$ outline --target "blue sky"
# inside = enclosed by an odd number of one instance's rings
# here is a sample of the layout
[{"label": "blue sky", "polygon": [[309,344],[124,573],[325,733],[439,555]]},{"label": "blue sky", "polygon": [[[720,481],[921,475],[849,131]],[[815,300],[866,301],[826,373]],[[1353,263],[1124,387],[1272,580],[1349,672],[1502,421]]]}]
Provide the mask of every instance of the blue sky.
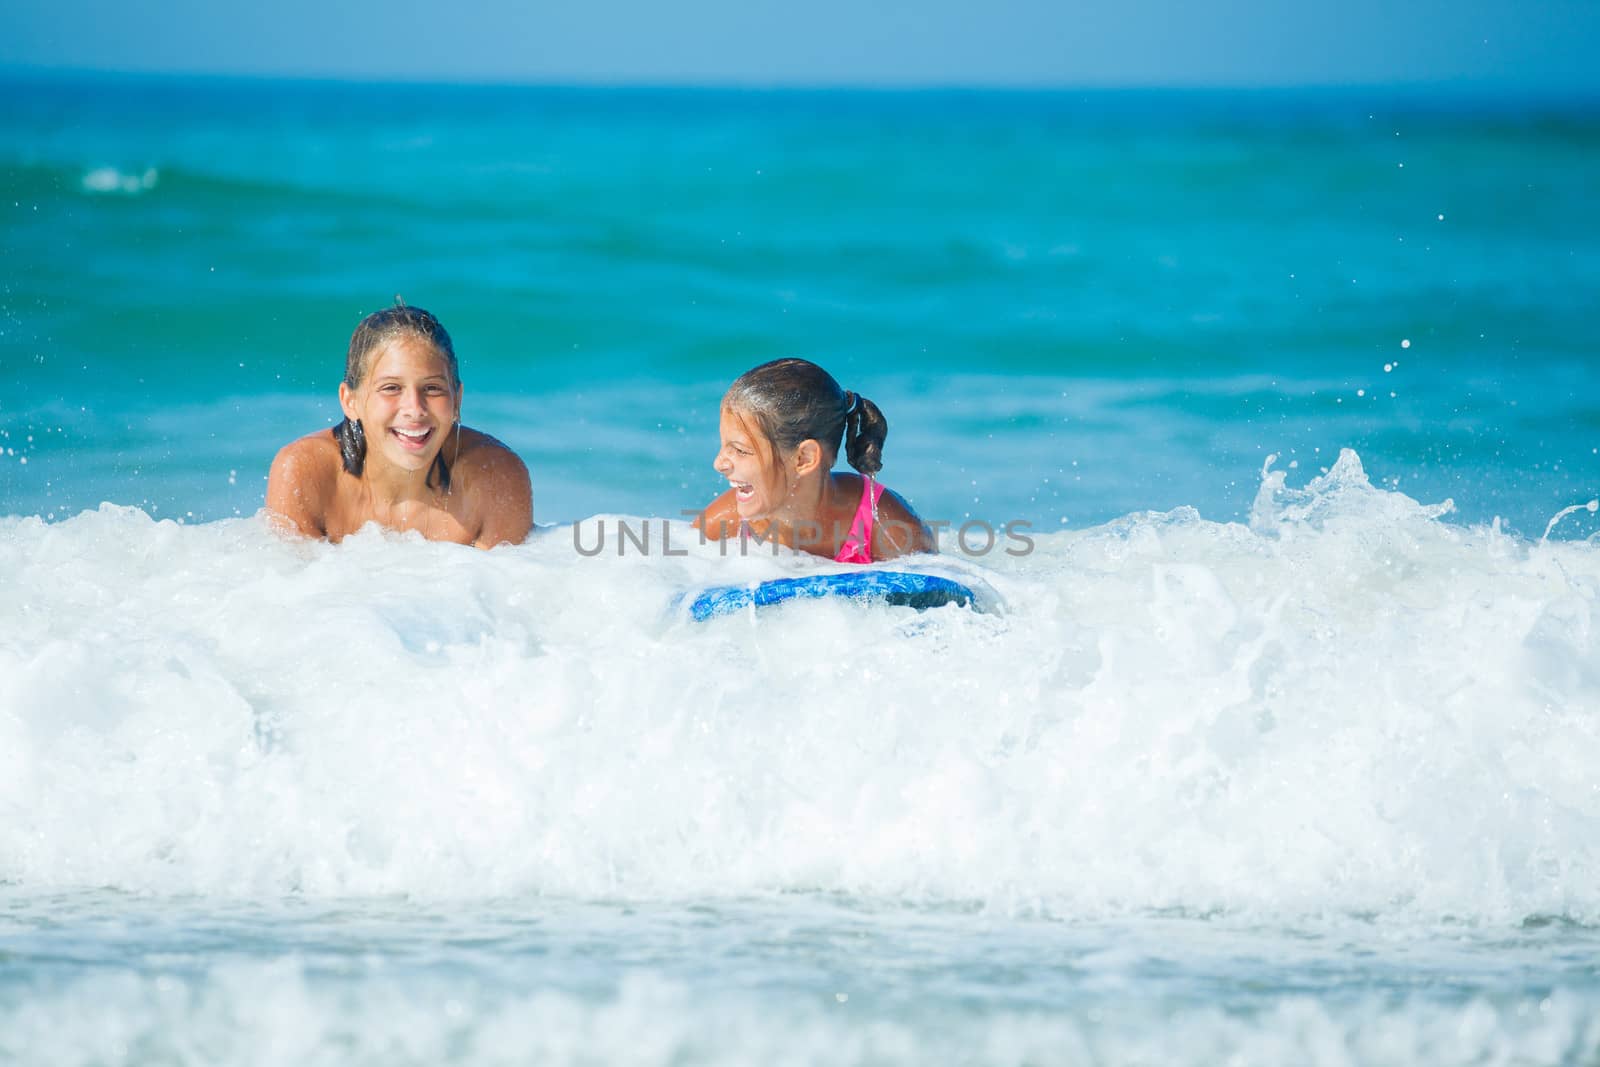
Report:
[{"label": "blue sky", "polygon": [[205,0],[11,0],[0,13],[0,67],[335,77],[358,79],[628,84],[1155,86],[1351,85],[1407,83],[1458,83],[1558,91],[1600,92],[1600,0],[1305,0],[1075,2],[1071,0],[654,0],[573,0],[563,3],[488,0],[450,5],[402,0],[279,0],[272,4],[233,5]]}]

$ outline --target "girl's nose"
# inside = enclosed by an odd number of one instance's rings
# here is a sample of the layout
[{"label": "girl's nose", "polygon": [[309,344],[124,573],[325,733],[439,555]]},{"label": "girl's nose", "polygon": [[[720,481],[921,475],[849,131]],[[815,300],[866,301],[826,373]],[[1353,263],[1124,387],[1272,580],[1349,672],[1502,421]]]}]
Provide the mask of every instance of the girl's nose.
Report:
[{"label": "girl's nose", "polygon": [[713,467],[717,472],[726,474],[731,471],[733,465],[731,459],[723,452],[719,452],[714,458]]}]

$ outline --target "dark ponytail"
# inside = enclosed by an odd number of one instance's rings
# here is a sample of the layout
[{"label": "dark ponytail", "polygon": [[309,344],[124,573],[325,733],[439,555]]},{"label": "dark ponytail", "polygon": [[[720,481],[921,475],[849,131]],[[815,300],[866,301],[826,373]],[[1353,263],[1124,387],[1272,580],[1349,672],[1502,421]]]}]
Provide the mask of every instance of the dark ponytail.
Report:
[{"label": "dark ponytail", "polygon": [[853,392],[845,392],[846,409],[844,439],[847,460],[854,469],[865,475],[873,475],[882,469],[882,451],[888,428],[886,419],[875,403]]},{"label": "dark ponytail", "polygon": [[749,414],[777,450],[787,452],[806,439],[816,440],[836,458],[843,443],[848,464],[863,475],[874,475],[882,468],[882,448],[887,435],[887,420],[877,405],[858,394],[842,390],[834,378],[819,366],[804,359],[788,358],[765,363],[743,374],[733,383],[724,399],[724,406]]}]

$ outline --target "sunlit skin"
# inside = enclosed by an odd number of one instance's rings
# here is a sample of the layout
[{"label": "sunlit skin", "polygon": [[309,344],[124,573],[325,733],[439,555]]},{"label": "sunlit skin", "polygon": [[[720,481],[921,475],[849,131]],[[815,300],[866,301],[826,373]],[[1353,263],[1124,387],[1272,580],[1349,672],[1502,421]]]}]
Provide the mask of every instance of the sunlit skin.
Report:
[{"label": "sunlit skin", "polygon": [[[785,454],[778,453],[753,418],[726,405],[722,408],[719,426],[721,443],[712,467],[730,482],[730,488],[718,497],[695,519],[695,524],[710,541],[737,536],[744,522],[752,534],[816,555],[834,558],[846,539],[863,493],[863,478],[856,473],[833,473],[834,454],[814,439],[806,439]],[[874,560],[935,550],[932,534],[898,494],[885,490],[878,506],[878,519],[873,528],[871,552]]]},{"label": "sunlit skin", "polygon": [[[397,338],[372,356],[366,378],[354,388],[341,382],[338,399],[346,416],[362,423],[367,443],[365,466],[360,478],[343,471],[337,440],[326,430],[309,434],[282,448],[269,472],[266,508],[275,525],[292,533],[338,541],[372,521],[388,529],[419,532],[427,539],[489,547],[523,542],[532,526],[531,491],[526,468],[515,454],[490,436],[459,425],[463,390],[452,381],[444,355],[422,337]],[[435,460],[441,453],[452,471],[449,491],[426,484]]]}]

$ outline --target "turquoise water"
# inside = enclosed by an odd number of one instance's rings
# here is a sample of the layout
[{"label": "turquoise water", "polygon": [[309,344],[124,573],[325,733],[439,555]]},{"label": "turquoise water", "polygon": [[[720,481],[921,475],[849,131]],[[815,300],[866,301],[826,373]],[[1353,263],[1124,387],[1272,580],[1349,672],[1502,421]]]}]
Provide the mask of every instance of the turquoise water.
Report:
[{"label": "turquoise water", "polygon": [[[826,93],[536,89],[56,78],[0,86],[0,1060],[51,1063],[1588,1063],[1600,1056],[1600,669],[1600,334],[1591,308],[1600,285],[1600,106],[1584,101],[1387,92]],[[971,553],[947,537],[945,566],[984,591],[985,613],[810,602],[699,626],[668,608],[686,589],[807,570],[805,560],[725,557],[695,542],[680,513],[715,496],[716,403],[728,380],[760,359],[813,356],[889,414],[885,478],[934,522],[1030,523],[1032,551]],[[368,531],[339,546],[282,542],[255,515],[275,448],[332,419],[350,329],[396,293],[441,315],[461,355],[468,422],[502,437],[530,463],[539,527],[529,544],[485,554]],[[654,532],[652,553],[623,549],[617,523]]]},{"label": "turquoise water", "polygon": [[69,515],[108,499],[199,519],[252,513],[273,448],[298,431],[332,420],[343,349],[356,319],[398,294],[439,313],[458,341],[473,417],[533,462],[540,521],[568,521],[601,511],[671,515],[713,493],[711,407],[738,371],[776,355],[809,354],[885,407],[894,425],[887,476],[923,509],[958,517],[973,504],[1040,523],[1089,525],[1137,510],[1190,505],[1217,519],[1242,516],[1268,453],[1314,470],[1352,446],[1377,478],[1428,500],[1454,499],[1463,521],[1503,519],[1534,536],[1556,510],[1595,495],[1600,443],[1592,295],[1600,286],[1600,214],[1593,209],[1600,113],[1584,103],[1345,93],[850,94],[544,90],[135,80],[13,83],[0,126],[6,204],[3,291],[6,444],[31,462],[0,465],[5,513]]}]

